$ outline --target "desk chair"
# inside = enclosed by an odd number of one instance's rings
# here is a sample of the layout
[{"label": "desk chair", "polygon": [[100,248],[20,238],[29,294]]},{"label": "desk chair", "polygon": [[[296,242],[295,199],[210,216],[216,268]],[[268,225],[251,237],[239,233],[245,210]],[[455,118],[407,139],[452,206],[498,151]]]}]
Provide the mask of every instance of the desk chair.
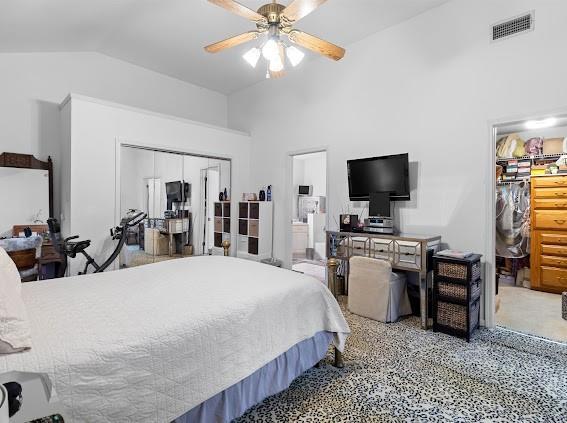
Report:
[{"label": "desk chair", "polygon": [[352,313],[386,323],[396,321],[401,316],[411,314],[411,308],[407,291],[405,274],[392,272],[391,265],[388,261],[357,256],[350,259],[350,266],[348,308]]}]

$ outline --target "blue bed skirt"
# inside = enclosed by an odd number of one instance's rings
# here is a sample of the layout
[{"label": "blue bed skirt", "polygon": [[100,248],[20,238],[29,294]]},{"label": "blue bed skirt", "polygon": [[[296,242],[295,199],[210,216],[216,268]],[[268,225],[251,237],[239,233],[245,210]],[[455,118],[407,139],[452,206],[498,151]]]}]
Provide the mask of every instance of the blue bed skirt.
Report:
[{"label": "blue bed skirt", "polygon": [[249,376],[234,385],[205,401],[177,419],[174,423],[222,423],[229,422],[243,414],[246,410],[270,396],[278,393],[288,388],[292,381],[308,369],[312,367],[325,357],[333,335],[329,332],[319,332],[314,336],[300,342]]}]

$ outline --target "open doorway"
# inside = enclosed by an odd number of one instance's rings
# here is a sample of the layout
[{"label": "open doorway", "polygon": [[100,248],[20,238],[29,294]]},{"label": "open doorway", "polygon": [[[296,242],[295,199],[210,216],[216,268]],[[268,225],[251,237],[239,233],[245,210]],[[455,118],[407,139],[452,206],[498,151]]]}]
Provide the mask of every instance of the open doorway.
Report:
[{"label": "open doorway", "polygon": [[567,343],[567,311],[562,304],[562,293],[567,291],[567,115],[554,115],[501,123],[493,125],[494,161],[496,176],[494,191],[495,204],[494,211],[494,230],[495,273],[491,279],[495,281],[494,298],[494,324],[518,332]]},{"label": "open doorway", "polygon": [[201,204],[203,209],[201,214],[204,218],[200,225],[200,229],[202,233],[201,249],[200,253],[203,255],[207,255],[212,253],[212,249],[214,245],[214,205],[217,200],[220,189],[220,166],[210,166],[204,169],[201,169],[201,195],[202,193]]},{"label": "open doorway", "polygon": [[292,241],[291,246],[292,270],[311,275],[325,283],[325,243],[327,219],[326,209],[327,205],[327,155],[326,151],[292,155],[292,195],[290,200],[292,204]]}]

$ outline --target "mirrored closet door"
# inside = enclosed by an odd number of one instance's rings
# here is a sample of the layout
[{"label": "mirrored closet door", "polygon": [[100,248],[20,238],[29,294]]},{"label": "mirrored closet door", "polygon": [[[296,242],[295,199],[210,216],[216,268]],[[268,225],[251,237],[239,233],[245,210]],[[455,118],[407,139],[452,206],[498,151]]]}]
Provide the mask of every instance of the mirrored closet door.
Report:
[{"label": "mirrored closet door", "polygon": [[[120,210],[122,215],[133,209],[142,211],[148,215],[137,228],[132,228],[127,237],[127,243],[120,256],[120,268],[138,266],[151,263],[196,255],[222,254],[222,246],[215,247],[215,233],[219,231],[225,238],[230,237],[230,202],[224,202],[226,192],[228,196],[231,188],[231,160],[185,154],[180,152],[160,151],[133,146],[123,145],[121,149],[120,160]],[[220,228],[215,218],[215,211],[218,207],[221,192],[227,215],[227,220]]]}]

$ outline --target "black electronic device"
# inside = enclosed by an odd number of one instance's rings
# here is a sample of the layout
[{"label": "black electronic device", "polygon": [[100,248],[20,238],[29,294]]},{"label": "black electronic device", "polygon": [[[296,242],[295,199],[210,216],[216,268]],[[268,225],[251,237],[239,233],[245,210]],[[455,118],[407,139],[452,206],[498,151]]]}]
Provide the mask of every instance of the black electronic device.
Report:
[{"label": "black electronic device", "polygon": [[353,231],[353,229],[358,227],[358,215],[345,214],[341,214],[343,215],[340,215],[340,228],[341,232],[349,232]]},{"label": "black electronic device", "polygon": [[352,160],[347,161],[349,196],[351,201],[369,201],[371,193],[382,192],[390,192],[390,200],[395,201],[410,200],[409,175],[409,168],[408,153],[401,154]]},{"label": "black electronic device", "polygon": [[310,196],[312,195],[313,187],[312,185],[299,185],[298,188],[298,195],[306,196]]},{"label": "black electronic device", "polygon": [[375,193],[370,193],[369,204],[369,216],[374,217],[391,217],[390,192],[377,192]]},{"label": "black electronic device", "polygon": [[166,189],[167,205],[167,210],[173,210],[173,203],[182,203],[187,201],[190,199],[191,193],[190,184],[186,182],[176,181],[171,182],[166,182],[165,185]]}]

